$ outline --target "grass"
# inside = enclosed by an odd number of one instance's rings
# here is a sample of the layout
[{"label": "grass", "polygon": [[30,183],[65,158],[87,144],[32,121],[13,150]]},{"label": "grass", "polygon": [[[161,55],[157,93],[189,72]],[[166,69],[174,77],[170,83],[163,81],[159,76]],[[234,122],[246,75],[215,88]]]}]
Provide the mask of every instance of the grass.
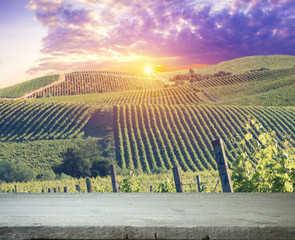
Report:
[{"label": "grass", "polygon": [[77,146],[79,142],[83,141],[83,139],[72,139],[50,140],[29,141],[21,142],[0,142],[0,160],[9,160],[13,159],[15,160],[19,160],[32,168],[37,172],[50,169],[53,165],[61,163],[62,159],[60,154],[68,148]]},{"label": "grass", "polygon": [[291,76],[272,78],[270,77],[262,79],[258,78],[252,81],[220,86],[205,88],[210,94],[219,99],[224,100],[216,103],[215,104],[221,105],[238,105],[247,106],[251,105],[260,106],[295,106],[295,75]]},{"label": "grass", "polygon": [[[280,69],[291,68],[295,66],[295,56],[283,55],[271,55],[269,56],[254,56],[239,58],[227,61],[222,62],[218,64],[194,69],[195,73],[199,73],[203,75],[208,74],[212,74],[216,73],[220,71],[230,72],[233,74],[241,74],[249,71],[253,69],[259,69],[264,67],[273,70]],[[170,77],[179,74],[184,74],[188,73],[188,69],[186,70],[176,71],[174,72],[160,73],[161,76],[166,77]]]},{"label": "grass", "polygon": [[0,99],[1,97],[6,98],[17,98],[23,96],[24,94],[40,88],[49,84],[59,79],[59,75],[50,75],[48,76],[41,77],[34,79],[21,83],[17,84],[13,86],[1,89],[0,90]]}]

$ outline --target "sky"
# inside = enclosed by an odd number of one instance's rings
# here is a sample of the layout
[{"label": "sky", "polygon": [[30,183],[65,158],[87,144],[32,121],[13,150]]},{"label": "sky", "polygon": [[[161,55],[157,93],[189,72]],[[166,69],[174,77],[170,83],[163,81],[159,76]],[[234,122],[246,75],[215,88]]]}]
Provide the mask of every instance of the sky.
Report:
[{"label": "sky", "polygon": [[0,88],[9,86],[27,80],[44,75],[82,70],[140,71],[148,66],[153,67],[157,71],[175,70],[187,67],[209,65],[241,57],[257,55],[295,55],[295,0],[289,0],[116,0],[0,0]]}]

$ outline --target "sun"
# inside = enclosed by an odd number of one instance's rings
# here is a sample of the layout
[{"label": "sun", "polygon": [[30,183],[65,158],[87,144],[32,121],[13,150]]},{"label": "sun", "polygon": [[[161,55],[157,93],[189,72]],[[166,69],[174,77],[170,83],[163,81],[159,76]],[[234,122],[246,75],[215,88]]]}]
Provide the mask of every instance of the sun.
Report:
[{"label": "sun", "polygon": [[144,69],[146,73],[147,74],[151,74],[153,70],[152,69],[152,68],[148,66],[144,68]]}]

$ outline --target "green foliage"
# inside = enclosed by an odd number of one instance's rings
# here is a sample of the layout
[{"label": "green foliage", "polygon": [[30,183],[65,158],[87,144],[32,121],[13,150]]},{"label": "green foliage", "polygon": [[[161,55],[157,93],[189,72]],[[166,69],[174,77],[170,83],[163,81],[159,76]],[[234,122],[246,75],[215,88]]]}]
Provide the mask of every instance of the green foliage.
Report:
[{"label": "green foliage", "polygon": [[15,98],[23,96],[24,94],[40,88],[49,84],[59,79],[59,75],[49,75],[47,76],[46,76],[34,79],[21,83],[17,84],[13,86],[1,89],[0,90],[0,97]]},{"label": "green foliage", "polygon": [[[73,178],[70,176],[63,173],[56,175],[56,180],[34,180],[26,183],[20,182],[14,182],[8,183],[4,182],[0,183],[0,192],[13,192],[14,187],[16,184],[18,188],[18,192],[33,192],[40,193],[42,189],[61,187],[63,193],[63,187],[67,185],[69,193],[77,193],[75,185],[79,184],[81,188],[81,192],[87,192],[85,178]],[[118,183],[121,184],[125,178],[126,188],[130,191],[150,192],[150,185],[156,191],[159,185],[163,184],[165,186],[164,190],[169,188],[169,192],[176,192],[175,187],[171,188],[171,184],[173,184],[173,175],[171,170],[166,173],[158,174],[145,174],[134,171],[130,177],[130,171],[125,170],[121,171],[121,169],[117,168],[117,173]],[[204,171],[197,174],[201,176],[202,181],[201,182],[202,192],[221,192],[221,186],[218,181],[219,177],[217,171]],[[112,192],[111,176],[99,177],[91,178],[93,190],[95,192]],[[197,185],[196,174],[191,172],[182,172],[183,180],[185,184],[185,192],[197,192]],[[129,187],[132,185],[138,185],[135,187]],[[123,192],[121,185],[121,192]]]},{"label": "green foliage", "polygon": [[84,178],[91,175],[91,170],[90,172],[91,164],[90,159],[86,156],[84,156],[84,151],[81,151],[81,149],[69,148],[63,155],[64,160],[61,166],[59,171],[61,171],[73,177],[78,178],[82,177]]},{"label": "green foliage", "polygon": [[[234,191],[239,192],[295,192],[295,152],[293,147],[287,142],[283,143],[283,147],[279,147],[278,142],[275,137],[275,132],[261,132],[258,139],[254,139],[251,133],[248,133],[243,140],[244,144],[251,141],[255,144],[255,150],[252,154],[257,160],[257,164],[253,165],[250,160],[250,156],[244,152],[238,156],[233,165],[234,169],[232,172],[232,176]],[[251,121],[257,131],[260,127],[260,124],[255,121]]]},{"label": "green foliage", "polygon": [[19,161],[33,169],[37,175],[42,174],[49,169],[56,165],[59,165],[62,161],[62,153],[66,151],[67,148],[75,148],[78,146],[79,142],[83,142],[84,140],[80,138],[75,139],[49,140],[34,141],[14,142],[0,142],[0,162],[3,160],[7,161],[11,161],[12,158]]},{"label": "green foliage", "polygon": [[32,180],[35,179],[35,174],[34,170],[25,165],[19,161],[13,160],[9,161],[5,160],[4,161],[0,161],[0,181],[11,182],[16,181],[23,182],[27,182]]},{"label": "green foliage", "polygon": [[122,180],[119,184],[120,184],[120,192],[142,192],[142,179],[135,176],[135,175],[131,170],[128,175],[124,178]]},{"label": "green foliage", "polygon": [[164,182],[165,183],[160,183],[155,191],[156,192],[173,192],[175,188],[174,183],[173,185],[168,177]]},{"label": "green foliage", "polygon": [[42,173],[39,173],[36,177],[37,180],[42,180],[40,181],[49,180],[54,180],[56,179],[56,175],[51,167],[49,170],[44,170],[40,172]]},{"label": "green foliage", "polygon": [[99,175],[101,176],[105,176],[109,174],[109,170],[112,159],[106,158],[101,157],[101,153],[98,149],[98,145],[96,140],[88,139],[79,143],[77,147],[73,148],[68,148],[62,155],[63,161],[61,165],[56,167],[56,173],[61,173],[62,172],[71,176],[75,178],[84,178],[90,176],[95,177]]},{"label": "green foliage", "polygon": [[100,176],[103,177],[107,177],[105,176],[110,175],[110,166],[113,160],[110,158],[101,158],[93,161],[90,171],[91,171],[91,176],[94,177]]}]

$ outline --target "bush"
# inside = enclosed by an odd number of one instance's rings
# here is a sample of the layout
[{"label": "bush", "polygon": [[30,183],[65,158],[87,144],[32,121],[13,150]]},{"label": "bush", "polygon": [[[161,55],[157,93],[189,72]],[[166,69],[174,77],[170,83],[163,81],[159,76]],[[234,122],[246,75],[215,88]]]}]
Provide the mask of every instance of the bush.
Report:
[{"label": "bush", "polygon": [[142,179],[140,178],[135,177],[134,173],[131,171],[130,171],[128,176],[125,177],[120,184],[120,192],[142,192]]},{"label": "bush", "polygon": [[103,177],[107,177],[105,176],[110,175],[110,171],[111,161],[110,159],[97,159],[99,160],[95,160],[92,164],[91,171],[91,176],[94,177],[100,176]]},{"label": "bush", "polygon": [[42,172],[37,175],[36,178],[38,180],[44,181],[44,180],[48,181],[49,180],[54,180],[56,179],[56,175],[52,169],[48,169],[50,170],[44,171]]},{"label": "bush", "polygon": [[175,188],[175,187],[171,182],[168,177],[164,183],[160,183],[155,191],[156,192],[173,192]]},{"label": "bush", "polygon": [[13,161],[3,160],[5,161],[0,161],[0,179],[1,181],[10,182],[18,181],[19,182],[27,182],[32,180],[35,179],[35,174],[34,170],[19,161],[11,160]]}]

